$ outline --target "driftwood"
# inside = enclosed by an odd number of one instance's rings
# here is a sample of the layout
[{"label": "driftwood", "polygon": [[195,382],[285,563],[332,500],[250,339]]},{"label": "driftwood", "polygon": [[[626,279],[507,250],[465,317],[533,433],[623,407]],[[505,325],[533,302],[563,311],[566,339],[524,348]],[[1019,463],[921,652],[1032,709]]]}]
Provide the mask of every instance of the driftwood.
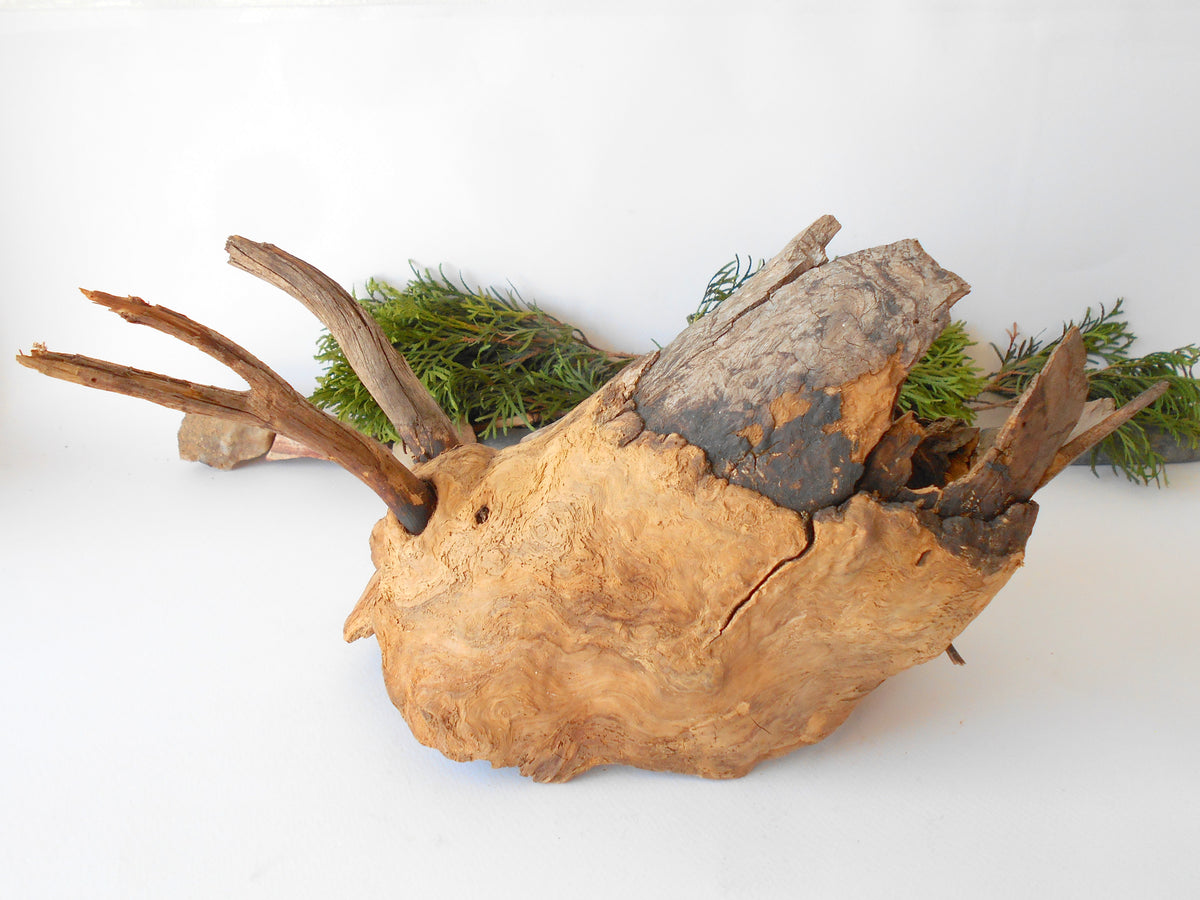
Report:
[{"label": "driftwood", "polygon": [[[249,392],[227,391],[37,348],[20,362],[58,378],[267,427],[341,463],[377,491],[390,509],[370,538],[376,573],[345,624],[346,640],[376,636],[389,693],[419,739],[456,759],[486,759],[545,781],[562,781],[605,762],[728,778],[832,732],[862,697],[893,673],[943,653],[1017,569],[1036,514],[1033,491],[1149,401],[1153,392],[1070,438],[1084,407],[1083,350],[1077,333],[1068,336],[986,451],[973,430],[893,416],[896,391],[969,287],[909,240],[827,261],[825,248],[839,226],[826,216],[801,234],[716,313],[701,319],[660,352],[639,359],[560,422],[503,451],[459,440],[376,337],[355,337],[372,392],[399,391],[388,411],[407,444],[425,459],[409,470],[383,448],[311,407],[258,360],[210,330],[163,308],[91,291],[88,296],[134,321],[182,338],[226,363],[250,382]],[[312,267],[269,246],[232,238],[232,262],[283,286],[343,330],[358,332],[350,297]]]}]

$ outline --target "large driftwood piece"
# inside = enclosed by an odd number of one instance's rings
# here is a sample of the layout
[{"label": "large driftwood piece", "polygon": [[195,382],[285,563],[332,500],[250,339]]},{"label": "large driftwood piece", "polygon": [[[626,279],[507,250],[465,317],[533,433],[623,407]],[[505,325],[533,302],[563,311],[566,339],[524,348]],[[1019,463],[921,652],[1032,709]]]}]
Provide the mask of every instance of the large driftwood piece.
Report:
[{"label": "large driftwood piece", "polygon": [[702,451],[679,438],[635,429],[630,401],[640,370],[630,369],[554,428],[499,454],[482,445],[440,458],[416,473],[434,480],[442,506],[426,532],[413,538],[389,518],[376,525],[371,548],[379,571],[346,624],[346,638],[378,637],[389,692],[419,739],[456,759],[487,759],[545,781],[563,781],[599,763],[617,763],[725,777],[742,775],[758,762],[822,738],[843,721],[858,700],[892,673],[940,654],[1017,568],[1035,509],[1018,504],[996,522],[952,521],[860,495],[808,517],[713,475]]},{"label": "large driftwood piece", "polygon": [[[968,287],[910,240],[828,261],[824,250],[839,226],[826,216],[800,235],[718,312],[693,325],[660,353],[638,360],[563,420],[504,451],[473,444],[448,448],[409,471],[374,442],[330,430],[342,427],[286,392],[265,366],[215,333],[161,308],[99,294],[93,299],[205,349],[247,378],[250,392],[232,392],[39,349],[21,362],[78,383],[132,394],[190,412],[222,411],[237,419],[270,424],[318,449],[350,447],[334,458],[378,490],[392,511],[375,526],[371,543],[376,572],[345,624],[346,640],[376,636],[389,693],[419,739],[456,759],[486,759],[545,781],[563,781],[600,763],[618,763],[719,777],[742,775],[760,761],[822,738],[839,725],[862,697],[893,673],[941,654],[1019,567],[1037,509],[1031,494],[1154,393],[1070,437],[1084,407],[1083,352],[1077,335],[1069,335],[990,447],[979,453],[976,430],[893,416],[897,390]],[[231,245],[262,255],[255,272],[304,265],[273,248],[235,238]],[[367,341],[364,364],[379,372],[388,366]],[[325,286],[318,291],[340,309],[350,299]]]}]

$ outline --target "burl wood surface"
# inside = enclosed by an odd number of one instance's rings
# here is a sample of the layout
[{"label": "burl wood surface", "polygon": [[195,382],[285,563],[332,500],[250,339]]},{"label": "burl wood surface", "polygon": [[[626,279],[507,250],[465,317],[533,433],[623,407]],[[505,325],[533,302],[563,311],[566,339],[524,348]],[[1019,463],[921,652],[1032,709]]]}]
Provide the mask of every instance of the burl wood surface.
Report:
[{"label": "burl wood surface", "polygon": [[284,287],[350,336],[403,435],[428,459],[410,471],[385,447],[316,410],[260,361],[223,336],[169,309],[93,291],[88,296],[132,322],[148,325],[204,350],[248,380],[249,391],[231,391],[37,347],[18,361],[54,377],[277,431],[329,456],[372,487],[391,510],[371,535],[376,573],[346,623],[345,638],[377,637],[388,691],[419,739],[456,759],[486,759],[545,781],[564,781],[598,764],[617,763],[721,777],[741,776],[759,762],[827,736],[885,677],[941,654],[1018,568],[1037,510],[1030,497],[1057,471],[1162,392],[1161,385],[1071,439],[1087,398],[1079,333],[1068,333],[989,448],[978,454],[979,435],[961,424],[893,417],[899,385],[944,326],[967,285],[909,240],[827,261],[825,249],[839,225],[827,215],[804,231],[717,312],[698,321],[660,353],[636,361],[559,423],[504,451],[457,442],[444,416],[422,413],[432,402],[389,346],[384,352],[351,298],[317,270],[269,245],[231,239],[234,263]]},{"label": "burl wood surface", "polygon": [[371,536],[377,573],[346,624],[346,639],[377,636],[389,693],[420,740],[457,760],[486,759],[544,781],[563,781],[601,763],[618,763],[718,777],[740,776],[760,761],[820,739],[839,726],[860,698],[893,673],[941,653],[1017,568],[1036,507],[1015,505],[995,522],[950,522],[903,504],[882,503],[862,493],[809,517],[714,475],[702,451],[680,438],[645,431],[630,399],[649,361],[633,366],[557,425],[503,452],[477,445],[449,451],[416,471],[436,485],[439,508],[423,533],[410,536],[389,514]]}]

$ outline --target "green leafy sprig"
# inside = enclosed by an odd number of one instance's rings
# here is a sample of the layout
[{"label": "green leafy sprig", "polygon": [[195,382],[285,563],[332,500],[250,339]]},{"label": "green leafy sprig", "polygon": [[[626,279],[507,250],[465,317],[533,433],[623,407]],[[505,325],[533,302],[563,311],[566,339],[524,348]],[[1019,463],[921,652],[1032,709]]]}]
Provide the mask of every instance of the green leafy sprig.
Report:
[{"label": "green leafy sprig", "polygon": [[[444,273],[413,268],[414,278],[401,289],[374,278],[366,283],[366,297],[356,298],[377,320],[389,340],[401,353],[450,418],[467,422],[485,438],[516,424],[534,426],[557,418],[591,395],[627,363],[630,355],[602,351],[590,343],[582,332],[524,301],[515,290],[475,289],[452,282]],[[311,400],[368,434],[382,441],[397,441],[395,430],[348,364],[340,347],[327,333],[319,340],[317,360],[328,365]]]},{"label": "green leafy sprig", "polygon": [[903,412],[911,411],[921,419],[930,420],[941,418],[959,419],[969,424],[975,421],[976,412],[968,403],[980,393],[987,381],[968,353],[968,349],[976,343],[970,339],[964,322],[954,320],[936,338],[926,353],[916,364],[901,387],[897,403],[898,409]]},{"label": "green leafy sprig", "polygon": [[[413,268],[414,279],[400,289],[380,280],[369,280],[361,304],[373,315],[444,410],[453,418],[467,421],[485,438],[515,424],[547,424],[591,395],[632,358],[629,354],[606,352],[592,345],[580,331],[524,301],[515,290],[475,289],[454,283],[442,273]],[[1196,344],[1134,358],[1130,351],[1137,337],[1124,319],[1122,300],[1110,308],[1088,309],[1079,326],[1088,357],[1089,399],[1111,398],[1119,407],[1162,379],[1169,383],[1169,391],[1092,450],[1092,465],[1103,459],[1135,481],[1163,483],[1169,449],[1200,447],[1200,383],[1192,373],[1200,358]],[[985,378],[967,353],[973,345],[963,322],[954,321],[940,334],[900,388],[897,408],[927,420],[950,418],[973,422],[977,409],[1014,404],[1074,323],[1067,323],[1058,339],[1045,340],[1039,335],[1020,339],[1015,325],[1005,351],[994,346],[1000,366]],[[327,365],[312,400],[380,441],[396,441],[395,431],[349,366],[335,340],[326,333],[319,342],[317,359]],[[764,265],[739,255],[715,272],[690,323],[715,310]],[[984,393],[999,397],[999,403],[984,403]]]},{"label": "green leafy sprig", "polygon": [[709,281],[697,310],[687,317],[687,323],[691,324],[717,308],[763,267],[765,261],[761,259],[755,264],[752,257],[748,257],[743,265],[740,254],[720,268]]}]

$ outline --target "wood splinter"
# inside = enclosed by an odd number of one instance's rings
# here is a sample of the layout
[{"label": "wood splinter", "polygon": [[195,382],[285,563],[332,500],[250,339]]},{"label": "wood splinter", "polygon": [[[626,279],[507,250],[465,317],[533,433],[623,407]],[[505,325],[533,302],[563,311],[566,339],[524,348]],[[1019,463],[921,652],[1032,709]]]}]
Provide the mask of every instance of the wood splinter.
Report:
[{"label": "wood splinter", "polygon": [[265,365],[222,336],[165,308],[93,291],[87,296],[133,321],[185,340],[229,366],[250,384],[249,391],[228,391],[37,347],[18,361],[57,378],[272,429],[329,456],[373,488],[389,508],[370,536],[375,574],[345,623],[345,639],[377,638],[387,690],[419,739],[456,760],[486,759],[544,781],[562,781],[607,762],[727,778],[830,734],[865,695],[892,674],[943,654],[962,664],[952,643],[1018,568],[1038,510],[1032,493],[1155,396],[1154,390],[1071,439],[1086,399],[1079,334],[1068,335],[988,449],[979,452],[977,434],[934,428],[892,415],[899,387],[969,288],[910,239],[828,260],[826,247],[840,226],[826,215],[801,234],[716,312],[695,322],[663,350],[640,359],[560,421],[503,451],[459,440],[390,347],[384,347],[348,294],[310,266],[270,245],[230,238],[231,261],[300,297],[356,352],[355,371],[386,408],[419,462],[407,468],[384,447],[314,409]]}]

